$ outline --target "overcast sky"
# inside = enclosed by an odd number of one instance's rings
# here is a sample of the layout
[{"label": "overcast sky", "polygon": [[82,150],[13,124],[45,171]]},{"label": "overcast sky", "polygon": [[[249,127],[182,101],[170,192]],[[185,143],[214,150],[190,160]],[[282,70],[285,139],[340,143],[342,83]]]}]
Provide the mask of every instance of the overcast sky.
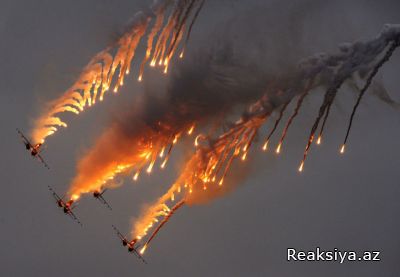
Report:
[{"label": "overcast sky", "polygon": [[[369,94],[365,97],[357,115],[346,155],[339,156],[338,151],[355,98],[353,93],[345,89],[341,90],[329,120],[323,145],[312,149],[303,174],[298,174],[297,169],[311,124],[321,101],[321,93],[315,92],[307,100],[289,135],[282,156],[253,154],[253,172],[236,191],[205,205],[182,208],[153,242],[146,254],[149,265],[142,264],[122,248],[111,227],[114,223],[124,232],[129,233],[131,221],[139,212],[142,205],[151,202],[164,192],[176,176],[179,163],[173,162],[167,171],[142,178],[138,185],[127,180],[122,188],[108,192],[106,198],[113,206],[112,213],[88,196],[83,199],[76,211],[84,226],[80,227],[59,211],[46,187],[51,184],[61,194],[66,191],[75,171],[75,164],[83,151],[88,148],[123,102],[132,101],[145,90],[131,78],[119,95],[113,96],[78,117],[67,116],[69,127],[48,140],[48,146],[43,154],[51,167],[50,172],[27,156],[15,130],[16,126],[28,132],[32,120],[45,101],[56,97],[69,87],[92,56],[110,43],[134,14],[151,1],[119,0],[52,1],[1,0],[0,19],[1,162],[0,225],[0,276],[132,276],[400,276],[400,225],[399,221],[400,203],[399,161],[400,121],[399,112]],[[398,1],[306,1],[216,1],[208,0],[194,30],[190,53],[206,49],[223,34],[235,40],[239,53],[260,38],[265,39],[266,55],[275,64],[296,61],[311,54],[325,51],[334,52],[338,43],[371,38],[377,35],[385,23],[400,23],[399,5]],[[381,263],[287,263],[285,250],[290,247],[310,250],[317,248],[361,251],[381,250]],[[384,67],[380,77],[391,96],[400,102],[399,87],[400,54],[398,51]],[[148,82],[157,82],[150,73]],[[174,161],[179,161],[177,150]]]}]

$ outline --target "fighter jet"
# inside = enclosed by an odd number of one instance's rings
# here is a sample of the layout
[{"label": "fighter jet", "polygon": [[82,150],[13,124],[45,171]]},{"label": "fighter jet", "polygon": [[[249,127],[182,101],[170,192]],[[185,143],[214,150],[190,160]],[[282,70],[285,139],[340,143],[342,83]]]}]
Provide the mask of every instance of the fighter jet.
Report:
[{"label": "fighter jet", "polygon": [[72,210],[77,206],[73,206],[74,200],[72,200],[72,199],[66,202],[49,186],[48,187],[51,192],[53,196],[56,200],[58,207],[63,209],[64,214],[68,215],[73,219],[80,225],[83,226],[82,224],[73,212]]},{"label": "fighter jet", "polygon": [[132,239],[134,240],[130,241],[113,225],[112,226],[113,228],[116,232],[124,247],[127,247],[129,252],[135,254],[135,256],[139,259],[144,263],[147,264],[146,260],[143,257],[137,250],[140,246],[138,244],[135,248],[135,246],[137,243],[137,239]]},{"label": "fighter jet", "polygon": [[25,146],[26,150],[28,150],[30,153],[32,157],[36,158],[41,162],[42,162],[44,166],[48,169],[50,169],[50,168],[44,160],[40,153],[42,150],[42,143],[32,144],[24,135],[18,128],[16,129],[20,136]]}]

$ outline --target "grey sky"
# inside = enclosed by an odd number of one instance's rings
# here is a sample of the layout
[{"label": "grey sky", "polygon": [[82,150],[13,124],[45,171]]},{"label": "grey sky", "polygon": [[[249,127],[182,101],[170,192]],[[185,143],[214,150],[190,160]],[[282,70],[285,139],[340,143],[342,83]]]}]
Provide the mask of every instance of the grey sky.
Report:
[{"label": "grey sky", "polygon": [[[104,102],[78,117],[66,116],[69,126],[50,139],[44,155],[52,168],[50,172],[28,157],[15,132],[16,126],[28,132],[30,120],[37,114],[43,101],[56,97],[71,84],[90,57],[106,46],[141,7],[148,6],[148,1],[119,0],[53,1],[3,1],[0,12],[0,70],[2,153],[1,165],[2,189],[0,196],[0,276],[200,276],[399,276],[400,245],[398,215],[400,208],[398,197],[400,193],[398,164],[400,131],[400,113],[369,94],[365,97],[357,115],[346,156],[338,156],[338,147],[342,141],[348,117],[355,99],[353,93],[343,88],[335,104],[322,147],[313,147],[303,175],[297,174],[297,169],[310,127],[321,101],[321,93],[316,92],[308,99],[290,131],[282,156],[254,154],[253,174],[235,191],[206,205],[182,208],[154,241],[146,255],[150,265],[144,266],[122,249],[110,226],[114,224],[128,234],[132,218],[138,216],[141,206],[161,195],[177,174],[179,150],[174,155],[175,159],[167,171],[144,178],[135,186],[128,179],[121,189],[111,191],[106,195],[114,210],[110,212],[88,196],[75,211],[85,225],[81,228],[63,215],[56,207],[47,189],[49,184],[62,194],[75,172],[75,163],[83,150],[88,148],[123,102],[132,101],[145,90],[131,79],[117,97],[111,96]],[[193,56],[199,48],[213,47],[210,38],[218,38],[222,32],[235,41],[239,53],[259,41],[266,49],[264,58],[271,63],[271,70],[317,52],[334,51],[338,43],[373,37],[380,31],[384,23],[400,23],[398,1],[311,1],[251,1],[208,1],[195,28],[190,46]],[[318,246],[326,249],[339,248],[345,250],[380,250],[382,261],[378,263],[286,263],[286,248],[292,247],[310,250]],[[382,71],[381,77],[389,93],[398,101],[400,53],[396,53]],[[249,61],[258,57],[247,53]],[[149,72],[150,82],[157,74]]]}]

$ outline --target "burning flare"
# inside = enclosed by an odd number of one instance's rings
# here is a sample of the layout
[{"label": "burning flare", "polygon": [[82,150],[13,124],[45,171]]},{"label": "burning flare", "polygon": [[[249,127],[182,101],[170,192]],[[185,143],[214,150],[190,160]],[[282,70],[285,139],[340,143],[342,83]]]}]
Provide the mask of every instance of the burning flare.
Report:
[{"label": "burning flare", "polygon": [[[165,223],[169,220],[176,208],[201,195],[208,192],[210,187],[218,188],[222,186],[233,161],[238,157],[246,160],[248,152],[259,129],[266,121],[275,108],[280,108],[279,116],[263,147],[264,152],[268,147],[269,140],[276,129],[291,99],[280,99],[281,107],[271,105],[271,96],[266,96],[250,107],[245,116],[215,140],[209,140],[209,147],[199,145],[198,138],[207,136],[199,135],[196,139],[197,150],[189,160],[177,179],[167,192],[157,201],[146,210],[133,227],[132,235],[136,237],[145,237],[159,217],[164,217],[162,223],[153,231],[143,249],[147,249],[150,242],[157,234]],[[300,81],[297,89],[301,94],[294,112],[287,123],[276,152],[280,153],[282,142],[286,135],[288,128],[297,114],[305,97],[314,86],[321,85],[314,82],[325,67],[337,66],[337,71],[329,71],[333,73],[332,83],[328,87],[325,97],[317,118],[312,128],[304,154],[303,159],[298,169],[299,173],[303,171],[305,162],[310,146],[314,140],[316,130],[322,117],[324,117],[322,127],[316,143],[320,143],[324,127],[329,114],[330,108],[337,93],[344,81],[351,78],[353,74],[366,67],[371,71],[365,87],[362,91],[362,95],[370,84],[373,77],[399,44],[400,36],[400,25],[386,26],[381,35],[372,40],[364,42],[358,42],[340,49],[343,51],[339,54],[314,57],[303,62],[302,70],[299,74]],[[176,195],[180,195],[181,202],[171,209],[167,205],[168,201],[175,202]],[[374,65],[377,59],[390,43],[390,46],[383,59]],[[340,152],[344,153],[346,144],[342,144]],[[279,93],[275,95],[283,95]],[[181,190],[182,186],[185,190]]]},{"label": "burning flare", "polygon": [[[44,143],[46,138],[56,132],[58,127],[67,127],[66,123],[60,119],[59,114],[66,112],[78,114],[98,101],[103,101],[105,94],[111,89],[115,94],[124,84],[124,77],[130,73],[131,65],[137,48],[147,30],[149,24],[155,17],[155,23],[148,37],[146,54],[141,64],[138,80],[142,81],[145,64],[150,60],[153,67],[157,62],[164,67],[164,73],[167,73],[170,62],[182,39],[187,21],[194,7],[198,5],[200,10],[205,1],[193,0],[166,1],[156,1],[150,9],[144,13],[140,12],[135,15],[133,22],[127,30],[117,41],[113,46],[108,47],[94,56],[71,87],[60,97],[48,103],[46,110],[35,120],[33,129],[31,133],[32,140],[36,143]],[[166,10],[170,7],[172,2],[176,2],[166,25],[162,29]],[[160,32],[154,51],[153,46],[154,38]],[[198,12],[192,22],[197,18]]]},{"label": "burning flare", "polygon": [[[144,129],[142,134],[125,141],[123,136],[117,132],[115,128],[108,130],[98,141],[96,146],[79,162],[78,166],[79,170],[83,174],[78,174],[73,180],[67,195],[80,197],[80,195],[103,189],[107,187],[112,188],[116,186],[115,179],[119,174],[128,174],[132,172],[134,181],[138,180],[140,173],[144,170],[150,175],[156,162],[158,159],[161,163],[161,169],[165,167],[171,154],[173,147],[177,142],[181,134],[173,134],[173,131],[167,125],[157,131],[150,128]],[[102,148],[104,144],[108,144],[111,141],[118,141],[122,144],[128,144],[132,147],[127,147],[125,153],[111,152],[106,154],[97,150]],[[90,162],[97,159],[102,159],[102,167],[94,165]],[[162,159],[165,147],[169,147],[167,155]],[[104,156],[110,157],[105,159]]]}]

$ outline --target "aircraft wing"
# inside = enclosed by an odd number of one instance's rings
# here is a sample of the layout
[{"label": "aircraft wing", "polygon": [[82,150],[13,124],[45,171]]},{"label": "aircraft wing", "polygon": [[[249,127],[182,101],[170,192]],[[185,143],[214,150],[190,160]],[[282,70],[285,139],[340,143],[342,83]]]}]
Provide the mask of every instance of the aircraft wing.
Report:
[{"label": "aircraft wing", "polygon": [[46,162],[45,162],[43,158],[39,153],[36,157],[40,160],[38,161],[41,161],[46,168],[49,169],[50,169],[50,168]]},{"label": "aircraft wing", "polygon": [[113,228],[116,232],[119,238],[122,240],[126,239],[124,235],[122,235],[122,234],[113,224],[112,226]]},{"label": "aircraft wing", "polygon": [[75,220],[79,225],[83,226],[83,225],[72,211],[71,209],[68,214],[72,217],[71,218]]},{"label": "aircraft wing", "polygon": [[133,253],[137,256],[136,257],[144,263],[147,264],[147,262],[143,257],[137,250],[137,249],[138,248],[134,249]]},{"label": "aircraft wing", "polygon": [[30,141],[26,138],[22,132],[17,128],[18,129],[16,129],[18,133],[24,142],[25,143],[29,144],[30,146]]},{"label": "aircraft wing", "polygon": [[49,185],[48,187],[52,194],[54,198],[58,201],[63,201],[61,197],[59,197],[59,196]]},{"label": "aircraft wing", "polygon": [[108,202],[101,196],[98,198],[101,202],[102,203],[109,209],[112,210],[112,209]]}]

